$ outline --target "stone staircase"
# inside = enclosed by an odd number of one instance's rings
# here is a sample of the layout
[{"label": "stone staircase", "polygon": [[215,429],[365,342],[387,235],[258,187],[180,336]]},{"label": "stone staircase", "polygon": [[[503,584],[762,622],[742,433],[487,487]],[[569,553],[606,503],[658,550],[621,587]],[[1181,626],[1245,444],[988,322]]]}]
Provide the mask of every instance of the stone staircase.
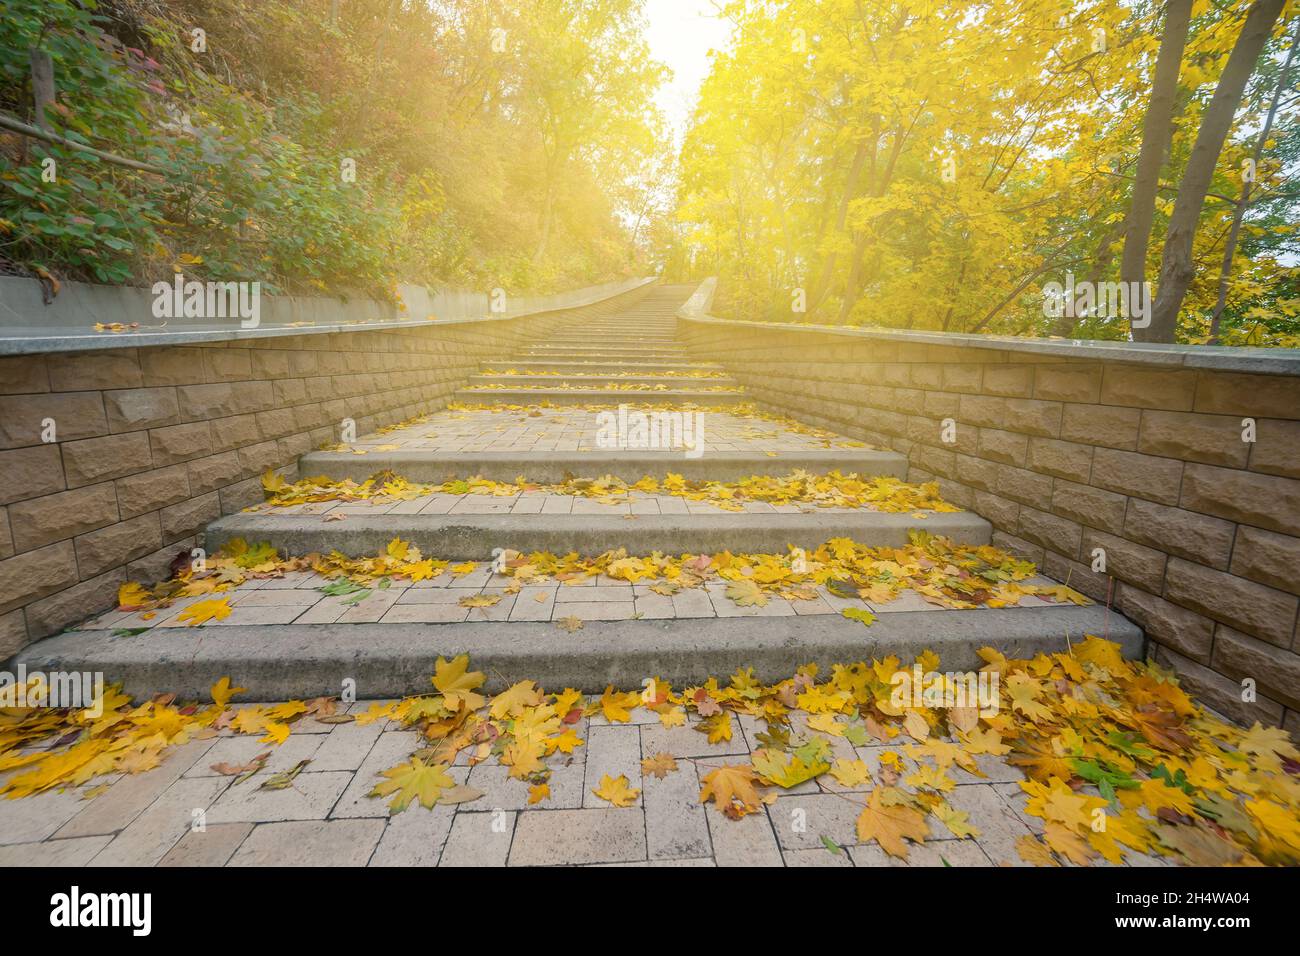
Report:
[{"label": "stone staircase", "polygon": [[586,404],[590,403],[691,402],[723,407],[744,402],[742,387],[717,364],[692,361],[683,346],[677,342],[675,313],[691,290],[684,286],[656,287],[638,303],[623,313],[559,328],[526,344],[518,353],[479,371],[454,398],[467,403],[491,401],[507,404]]},{"label": "stone staircase", "polygon": [[[189,598],[150,621],[113,611],[73,631],[31,646],[17,658],[30,669],[98,670],[136,695],[166,692],[202,697],[219,677],[228,675],[258,699],[334,694],[345,677],[355,679],[360,697],[391,697],[425,690],[435,657],[468,652],[495,691],[523,678],[594,692],[660,675],[679,685],[751,667],[761,680],[777,680],[806,663],[830,664],[935,649],[948,669],[978,667],[977,649],[990,643],[1011,657],[1058,649],[1088,633],[1104,634],[1135,655],[1142,648],[1139,629],[1104,607],[1029,601],[1018,607],[947,611],[910,594],[882,607],[822,590],[816,601],[773,600],[763,607],[738,607],[712,585],[667,596],[609,577],[502,593],[511,580],[484,567],[469,575],[378,590],[354,607],[322,595],[318,575],[230,592],[234,614],[217,624],[189,629],[176,620]],[[728,481],[802,471],[905,477],[904,456],[757,412],[723,367],[693,360],[677,339],[675,313],[692,288],[657,285],[630,309],[560,325],[481,369],[456,394],[450,408],[337,448],[303,455],[299,474],[360,482],[379,472],[431,484],[473,478],[546,484],[611,476],[631,483],[647,475]],[[910,512],[750,502],[727,511],[663,493],[639,493],[620,503],[553,493],[478,495],[442,490],[399,502],[322,502],[253,509],[212,522],[205,540],[210,552],[236,538],[272,544],[283,554],[375,555],[395,537],[414,543],[429,558],[486,563],[502,551],[597,554],[621,548],[629,554],[787,553],[845,536],[865,546],[902,546],[916,527],[970,546],[989,543],[990,524],[972,512]],[[702,416],[703,434],[694,451],[680,442],[648,448],[602,447],[602,431],[621,406],[624,414],[669,410]],[[482,590],[504,597],[489,608],[462,607],[455,598]],[[878,614],[868,629],[839,613],[848,607]],[[577,617],[583,627],[567,632],[554,622]]]}]

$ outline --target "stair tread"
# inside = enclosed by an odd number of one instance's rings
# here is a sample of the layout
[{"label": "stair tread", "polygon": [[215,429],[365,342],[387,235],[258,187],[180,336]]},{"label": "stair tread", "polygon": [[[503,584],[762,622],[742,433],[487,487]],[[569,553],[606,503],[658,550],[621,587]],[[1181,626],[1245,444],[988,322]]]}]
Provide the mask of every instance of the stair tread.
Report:
[{"label": "stair tread", "polygon": [[169,692],[183,699],[210,700],[210,689],[220,678],[234,675],[249,699],[279,700],[337,694],[340,675],[352,676],[368,698],[389,698],[427,692],[431,659],[466,653],[488,677],[484,692],[500,693],[520,674],[548,687],[570,686],[585,693],[599,693],[608,685],[637,687],[646,675],[657,675],[680,687],[748,667],[761,682],[773,682],[812,662],[827,674],[832,664],[897,655],[907,661],[926,649],[937,652],[948,670],[977,669],[985,664],[976,652],[988,644],[1017,659],[1064,650],[1083,634],[1106,634],[1131,659],[1142,653],[1141,630],[1106,607],[1061,605],[970,610],[882,611],[869,629],[838,614],[611,620],[595,620],[589,609],[582,629],[569,634],[549,621],[419,623],[237,624],[234,614],[216,628],[158,627],[127,638],[113,638],[108,630],[72,630],[25,647],[13,660],[30,671],[101,672],[124,684],[124,690],[138,699]]}]

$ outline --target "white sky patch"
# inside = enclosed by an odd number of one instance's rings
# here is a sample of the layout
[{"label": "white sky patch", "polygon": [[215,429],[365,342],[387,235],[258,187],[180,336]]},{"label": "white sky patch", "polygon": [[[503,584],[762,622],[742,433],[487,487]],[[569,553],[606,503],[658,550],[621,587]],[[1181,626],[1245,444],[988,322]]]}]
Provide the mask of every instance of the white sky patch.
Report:
[{"label": "white sky patch", "polygon": [[679,144],[693,110],[700,86],[710,67],[709,50],[726,48],[730,41],[732,24],[717,14],[717,5],[711,0],[646,0],[645,13],[648,23],[646,38],[653,56],[672,70],[674,76],[656,92],[656,102],[672,126],[674,137]]}]

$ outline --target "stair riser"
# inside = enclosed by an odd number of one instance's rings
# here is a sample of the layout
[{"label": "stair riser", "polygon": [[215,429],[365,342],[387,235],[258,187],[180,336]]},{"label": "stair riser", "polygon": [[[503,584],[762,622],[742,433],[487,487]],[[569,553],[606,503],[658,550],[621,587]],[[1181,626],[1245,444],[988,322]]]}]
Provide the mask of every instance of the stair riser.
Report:
[{"label": "stair riser", "polygon": [[520,360],[601,361],[613,363],[634,362],[666,362],[689,363],[690,355],[683,350],[664,350],[620,351],[597,348],[587,350],[573,347],[559,349],[529,349],[517,356]]},{"label": "stair riser", "polygon": [[869,547],[898,547],[907,544],[909,529],[921,527],[964,544],[981,545],[990,542],[990,524],[972,513],[935,514],[922,522],[906,514],[860,512],[817,515],[644,515],[632,520],[606,515],[369,515],[352,513],[342,522],[326,522],[317,516],[235,515],[220,519],[208,527],[205,546],[213,550],[236,538],[254,542],[268,541],[286,556],[338,551],[352,558],[366,557],[381,553],[395,536],[415,544],[427,556],[459,561],[489,561],[496,549],[594,555],[625,547],[629,554],[709,554],[725,551],[752,553],[786,553],[790,546],[813,550],[832,537],[846,536]]},{"label": "stair riser", "polygon": [[299,474],[361,481],[385,469],[412,481],[434,483],[477,476],[496,481],[514,481],[520,474],[535,483],[558,483],[569,477],[593,477],[607,475],[632,483],[647,475],[660,479],[670,472],[691,480],[735,481],[759,474],[786,474],[800,469],[819,474],[837,470],[846,475],[906,477],[908,461],[897,453],[867,449],[819,449],[800,453],[786,452],[778,459],[733,452],[707,452],[697,458],[687,458],[683,452],[593,449],[589,451],[553,452],[528,456],[507,452],[478,452],[454,453],[410,451],[378,452],[361,456],[338,452],[313,452],[300,459]]},{"label": "stair riser", "polygon": [[539,385],[556,384],[559,379],[574,384],[601,385],[640,384],[650,386],[661,384],[675,386],[699,384],[737,387],[739,383],[729,377],[697,378],[646,375],[630,376],[596,375],[588,373],[563,376],[498,375],[474,375],[467,380],[469,385],[503,383],[501,384]]},{"label": "stair riser", "polygon": [[608,369],[633,372],[639,374],[655,375],[668,371],[689,371],[698,370],[723,371],[722,367],[706,363],[609,363],[605,365],[598,363],[565,363],[545,361],[511,361],[504,359],[497,362],[485,363],[484,368],[499,369],[513,368],[520,373],[526,374],[531,371],[552,371],[564,374],[602,374]]},{"label": "stair riser", "polygon": [[672,404],[693,403],[698,405],[723,406],[743,404],[749,400],[743,392],[711,392],[686,390],[672,391],[620,391],[532,389],[526,390],[486,389],[477,391],[461,390],[454,393],[454,400],[463,403],[495,403],[523,405],[540,403],[544,401],[557,405],[641,403]]},{"label": "stair riser", "polygon": [[427,693],[435,659],[468,653],[473,668],[487,675],[482,692],[497,695],[519,680],[531,679],[549,692],[568,687],[596,695],[610,685],[623,690],[640,688],[645,677],[655,675],[680,688],[749,668],[764,685],[788,678],[802,665],[817,664],[820,674],[831,674],[831,665],[896,656],[907,662],[926,649],[939,653],[945,671],[975,670],[985,665],[978,649],[991,645],[1016,660],[1065,651],[1084,634],[1103,635],[1120,644],[1123,655],[1131,660],[1144,654],[1143,634],[1134,624],[1100,606],[1047,608],[986,609],[945,613],[920,611],[883,613],[869,629],[840,616],[711,618],[667,620],[587,621],[582,629],[568,634],[552,623],[362,624],[243,626],[156,629],[133,637],[111,638],[104,632],[70,632],[32,644],[13,659],[29,671],[99,672],[139,700],[168,692],[183,700],[210,700],[210,688],[224,676],[245,689],[240,700],[285,700],[337,695],[344,680],[351,678],[360,699],[388,699]]}]

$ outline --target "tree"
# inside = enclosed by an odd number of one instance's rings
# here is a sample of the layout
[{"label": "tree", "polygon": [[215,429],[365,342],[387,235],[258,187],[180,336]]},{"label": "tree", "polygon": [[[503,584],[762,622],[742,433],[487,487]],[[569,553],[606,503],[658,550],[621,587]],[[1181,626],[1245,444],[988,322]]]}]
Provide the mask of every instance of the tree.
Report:
[{"label": "tree", "polygon": [[1121,264],[1121,279],[1130,289],[1145,281],[1149,239],[1155,210],[1160,171],[1165,161],[1172,138],[1178,80],[1192,8],[1192,0],[1168,0],[1149,103],[1144,117],[1142,140],[1133,187]]},{"label": "tree", "polygon": [[1141,341],[1173,343],[1180,310],[1195,268],[1192,252],[1196,230],[1218,160],[1249,79],[1286,0],[1258,0],[1251,7],[1201,122],[1195,143],[1180,182],[1163,249],[1159,282],[1149,327],[1135,331],[1135,338]]}]

